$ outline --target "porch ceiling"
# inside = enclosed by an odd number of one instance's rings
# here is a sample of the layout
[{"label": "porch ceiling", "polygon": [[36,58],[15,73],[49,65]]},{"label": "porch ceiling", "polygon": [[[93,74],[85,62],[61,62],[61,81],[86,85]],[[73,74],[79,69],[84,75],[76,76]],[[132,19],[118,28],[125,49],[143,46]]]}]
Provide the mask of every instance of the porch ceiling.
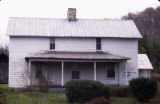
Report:
[{"label": "porch ceiling", "polygon": [[44,51],[42,52],[32,53],[31,55],[26,57],[26,59],[64,59],[75,60],[79,59],[77,60],[129,60],[130,58],[122,56],[116,55],[110,53],[102,52],[73,52],[57,51]]}]

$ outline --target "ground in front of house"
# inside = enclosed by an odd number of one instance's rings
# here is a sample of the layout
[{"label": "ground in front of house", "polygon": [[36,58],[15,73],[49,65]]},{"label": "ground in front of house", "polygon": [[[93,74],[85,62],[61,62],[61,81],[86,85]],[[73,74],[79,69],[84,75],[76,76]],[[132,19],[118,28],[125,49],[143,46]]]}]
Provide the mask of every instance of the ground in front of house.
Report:
[{"label": "ground in front of house", "polygon": [[[38,103],[43,104],[70,104],[67,101],[67,99],[64,93],[56,93],[52,92],[48,93],[34,92],[22,92],[12,91],[8,91],[7,86],[9,85],[5,84],[0,84],[0,88],[1,87],[3,92],[6,96],[6,98],[7,104],[40,104]],[[136,101],[136,100],[130,97],[122,97],[120,98],[116,97],[112,97],[111,100],[111,104],[141,104],[137,102]],[[150,104],[160,104],[160,95],[157,95],[155,99],[153,99],[153,103]]]}]

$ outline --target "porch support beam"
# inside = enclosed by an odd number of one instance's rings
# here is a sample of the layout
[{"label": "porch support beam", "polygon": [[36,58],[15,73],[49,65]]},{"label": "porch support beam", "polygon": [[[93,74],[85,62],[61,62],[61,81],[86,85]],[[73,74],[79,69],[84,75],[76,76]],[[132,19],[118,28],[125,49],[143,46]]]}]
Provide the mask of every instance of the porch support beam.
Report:
[{"label": "porch support beam", "polygon": [[96,82],[96,62],[94,62],[94,79]]},{"label": "porch support beam", "polygon": [[120,63],[117,64],[118,72],[118,85],[120,85],[120,74],[119,76],[120,72],[119,69],[120,71],[119,67]]},{"label": "porch support beam", "polygon": [[128,85],[128,77],[127,79],[128,75],[127,66],[127,62],[125,62],[125,66],[126,78],[126,85]]},{"label": "porch support beam", "polygon": [[31,60],[30,59],[28,64],[29,66],[29,72],[31,69]]},{"label": "porch support beam", "polygon": [[64,86],[64,62],[62,60],[61,72],[62,72],[61,75],[61,85]]},{"label": "porch support beam", "polygon": [[[29,60],[28,65],[28,72],[27,75],[28,73],[30,77],[31,73],[31,60]],[[29,80],[29,81],[30,86],[33,82],[32,80]]]}]

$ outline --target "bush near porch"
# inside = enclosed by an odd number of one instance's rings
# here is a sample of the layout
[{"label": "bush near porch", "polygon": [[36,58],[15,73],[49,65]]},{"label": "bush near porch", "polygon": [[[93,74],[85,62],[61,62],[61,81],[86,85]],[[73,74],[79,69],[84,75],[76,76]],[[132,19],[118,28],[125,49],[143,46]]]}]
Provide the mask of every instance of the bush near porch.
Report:
[{"label": "bush near porch", "polygon": [[131,88],[133,95],[137,100],[137,101],[142,102],[148,102],[156,96],[158,86],[157,82],[158,81],[154,79],[142,78],[135,78],[137,79],[132,79],[129,84],[130,89]]},{"label": "bush near porch", "polygon": [[[51,92],[47,93],[35,92],[25,92],[9,91],[8,89],[8,85],[6,84],[0,84],[0,89],[1,87],[3,92],[6,96],[6,100],[7,104],[39,104],[41,101],[41,104],[71,104],[67,102],[67,99],[64,93],[55,93]],[[110,100],[110,104],[140,104],[142,103],[138,103],[133,97],[111,97]],[[158,91],[159,89],[157,96],[153,99],[151,100],[150,104],[160,104],[160,85],[159,83],[159,87]]]},{"label": "bush near porch", "polygon": [[106,86],[100,82],[92,80],[72,80],[68,82],[67,81],[66,88],[66,92],[65,90],[67,98],[70,103],[84,103],[99,97],[106,97],[104,98],[109,99],[110,95],[109,87]]}]

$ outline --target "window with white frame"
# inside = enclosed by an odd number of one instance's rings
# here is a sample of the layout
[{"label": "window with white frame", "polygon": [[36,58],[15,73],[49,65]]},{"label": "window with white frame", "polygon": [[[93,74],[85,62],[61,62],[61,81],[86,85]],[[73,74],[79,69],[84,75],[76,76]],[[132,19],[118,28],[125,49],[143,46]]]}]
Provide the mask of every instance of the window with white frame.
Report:
[{"label": "window with white frame", "polygon": [[55,50],[55,38],[50,38],[50,50]]},{"label": "window with white frame", "polygon": [[96,38],[96,50],[101,50],[101,38]]},{"label": "window with white frame", "polygon": [[107,78],[115,78],[115,63],[108,63],[107,66]]},{"label": "window with white frame", "polygon": [[80,71],[72,71],[72,79],[80,79]]}]

